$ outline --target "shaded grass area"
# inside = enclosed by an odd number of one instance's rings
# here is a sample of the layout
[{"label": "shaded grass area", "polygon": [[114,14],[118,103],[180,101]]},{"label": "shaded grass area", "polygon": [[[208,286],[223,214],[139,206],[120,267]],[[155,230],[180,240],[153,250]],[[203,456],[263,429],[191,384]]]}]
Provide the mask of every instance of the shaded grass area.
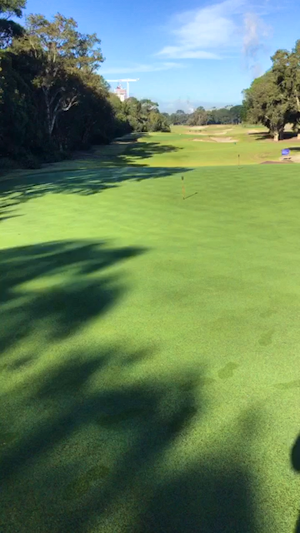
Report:
[{"label": "shaded grass area", "polygon": [[171,169],[160,167],[155,168],[145,167],[126,166],[119,169],[108,169],[102,168],[79,170],[72,169],[70,170],[59,169],[54,171],[49,169],[41,173],[28,174],[14,179],[5,181],[1,183],[0,192],[0,214],[5,208],[7,212],[17,204],[49,194],[66,193],[71,194],[90,195],[118,187],[121,183],[128,180],[141,181],[148,179],[167,177],[176,174],[181,175],[191,170],[184,167],[175,167]]},{"label": "shaded grass area", "polygon": [[150,168],[147,161],[159,154],[176,152],[182,148],[169,145],[164,145],[160,142],[151,142],[146,134],[130,135],[127,140],[119,141],[114,144],[96,149],[89,152],[75,154],[76,159],[47,166],[41,170],[27,172],[21,171],[9,174],[0,181],[0,216],[5,212],[6,216],[10,216],[11,209],[19,203],[23,203],[29,200],[41,197],[49,193],[68,193],[84,195],[95,194],[109,189],[113,189],[125,181],[131,180],[138,181],[149,179],[166,177],[176,174],[183,174],[191,169],[184,167],[173,167],[171,172],[169,168],[162,167]]},{"label": "shaded grass area", "polygon": [[[42,330],[45,322],[50,341],[54,338],[63,338],[69,336],[87,321],[109,309],[119,292],[114,286],[114,279],[110,277],[101,278],[101,280],[90,277],[94,272],[98,272],[116,263],[141,253],[142,249],[132,247],[101,250],[102,243],[58,242],[56,243],[47,243],[31,247],[19,247],[17,251],[13,248],[2,251],[0,261],[0,285],[2,308],[1,317],[2,333],[0,341],[0,350],[3,352],[30,334]],[[62,282],[47,289],[47,281],[39,290],[22,290],[22,286],[45,277],[59,275],[67,269],[73,273]]]},{"label": "shaded grass area", "polygon": [[[299,474],[300,470],[300,435],[299,435],[294,444],[291,454],[291,459],[292,465],[294,470]],[[299,516],[296,527],[295,532],[295,533],[299,533],[300,531],[300,513]]]},{"label": "shaded grass area", "polygon": [[[114,531],[152,532],[157,531],[214,531],[218,528],[228,532],[233,530],[254,531],[251,489],[245,467],[233,464],[224,471],[223,461],[199,464],[183,471],[168,481],[158,474],[159,463],[172,445],[187,432],[195,417],[200,417],[207,407],[202,389],[206,382],[200,367],[168,378],[143,379],[139,382],[128,378],[128,373],[140,362],[152,357],[151,348],[126,352],[116,340],[111,346],[82,344],[78,334],[94,317],[100,317],[116,304],[124,289],[120,280],[103,273],[118,262],[131,260],[145,251],[138,248],[111,248],[102,243],[57,242],[4,250],[0,254],[2,303],[1,308],[1,354],[0,461],[1,481],[0,526],[5,532]],[[57,343],[76,334],[76,348]]]},{"label": "shaded grass area", "polygon": [[[297,167],[239,167],[189,169],[185,177],[187,201],[181,201],[181,171],[157,173],[155,169],[130,167],[126,178],[103,190],[97,184],[93,194],[86,194],[94,181],[86,170],[82,189],[56,186],[56,180],[68,180],[68,172],[43,177],[50,188],[41,194],[29,194],[40,185],[40,174],[33,173],[24,183],[1,184],[2,213],[0,251],[0,470],[1,474],[0,529],[8,533],[35,531],[42,533],[68,531],[84,533],[227,532],[291,533],[297,526],[299,501],[298,448],[299,421],[295,415],[300,383],[298,374],[299,320],[299,179]],[[98,170],[98,180],[107,179],[106,169]],[[20,184],[28,201],[18,198]]]}]

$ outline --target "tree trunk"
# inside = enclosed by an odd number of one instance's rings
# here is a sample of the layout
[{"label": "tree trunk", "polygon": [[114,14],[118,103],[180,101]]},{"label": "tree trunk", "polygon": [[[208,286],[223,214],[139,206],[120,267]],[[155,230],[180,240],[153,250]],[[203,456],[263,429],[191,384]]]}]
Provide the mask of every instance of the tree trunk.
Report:
[{"label": "tree trunk", "polygon": [[49,93],[46,87],[43,90],[45,98],[46,109],[46,113],[48,130],[49,137],[51,138],[52,131],[51,128],[51,115],[50,104]]},{"label": "tree trunk", "polygon": [[283,135],[284,131],[285,130],[281,129],[274,132],[274,141],[277,142],[282,140],[283,139]]},{"label": "tree trunk", "polygon": [[47,125],[49,137],[51,140],[53,133],[53,132],[60,110],[62,98],[60,97],[57,101],[55,107],[54,104],[55,97],[59,94],[59,90],[54,97],[50,98],[50,90],[48,87],[44,87],[43,89],[45,100]]}]

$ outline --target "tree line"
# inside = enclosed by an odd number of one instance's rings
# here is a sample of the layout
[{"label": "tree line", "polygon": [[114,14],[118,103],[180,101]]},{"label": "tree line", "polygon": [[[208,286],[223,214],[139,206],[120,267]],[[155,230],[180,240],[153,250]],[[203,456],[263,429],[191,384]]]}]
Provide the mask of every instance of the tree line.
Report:
[{"label": "tree line", "polygon": [[238,105],[234,106],[229,106],[222,108],[213,108],[209,110],[205,110],[201,105],[197,109],[190,113],[186,113],[182,110],[178,110],[174,113],[170,114],[164,113],[169,124],[176,125],[181,125],[196,126],[201,125],[240,124],[246,120],[246,113],[243,105]]},{"label": "tree line", "polygon": [[249,89],[244,91],[244,103],[246,110],[248,120],[253,122],[262,124],[268,128],[271,135],[276,142],[283,138],[285,126],[288,124],[292,125],[294,131],[298,134],[298,138],[300,138],[299,130],[300,122],[300,39],[291,51],[283,50],[278,50],[272,57],[272,66],[265,74],[254,80]]},{"label": "tree line", "polygon": [[153,131],[169,131],[169,125],[166,119],[159,111],[157,103],[145,99],[140,101],[135,98],[130,98],[122,103],[115,94],[111,93],[109,85],[99,73],[99,69],[104,60],[97,34],[80,34],[76,21],[58,13],[51,22],[41,15],[31,15],[27,17],[25,27],[12,20],[21,16],[27,0],[0,0],[0,165],[4,168],[16,161],[23,166],[31,168],[39,165],[41,161],[50,162],[67,156],[72,150],[86,148],[94,144],[108,143],[115,138],[134,131],[142,132]]}]

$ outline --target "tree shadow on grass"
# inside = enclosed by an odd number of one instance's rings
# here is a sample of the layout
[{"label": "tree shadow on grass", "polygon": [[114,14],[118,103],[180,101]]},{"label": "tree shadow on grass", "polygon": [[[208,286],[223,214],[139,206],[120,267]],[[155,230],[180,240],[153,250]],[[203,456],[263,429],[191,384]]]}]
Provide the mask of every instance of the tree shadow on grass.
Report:
[{"label": "tree shadow on grass", "polygon": [[[182,367],[166,373],[160,359],[154,373],[153,360],[158,354],[159,346],[128,349],[122,344],[117,331],[110,344],[78,336],[78,330],[95,317],[99,318],[120,299],[126,289],[123,278],[108,276],[104,269],[139,255],[144,250],[133,248],[113,248],[103,243],[63,242],[3,250],[0,257],[3,302],[1,307],[2,319],[13,324],[7,339],[7,328],[0,330],[4,335],[3,356],[6,365],[2,367],[4,388],[0,388],[0,530],[6,533],[36,531],[47,533],[131,532],[136,533],[189,533],[242,532],[256,532],[254,498],[251,476],[244,458],[246,443],[251,444],[252,425],[246,435],[237,428],[232,429],[232,453],[222,446],[222,438],[211,454],[203,450],[202,439],[205,435],[197,427],[209,413],[210,404],[206,393],[209,383],[201,363],[187,370]],[[61,332],[61,323],[67,324],[70,343],[66,344]],[[24,353],[23,343],[33,338],[35,348]],[[16,343],[15,334],[19,326],[22,331],[21,343]],[[60,288],[66,299],[56,296]],[[86,298],[91,301],[91,310],[85,302]]]},{"label": "tree shadow on grass", "polygon": [[[127,353],[116,344],[113,348],[69,354],[65,361],[30,381],[30,391],[25,396],[23,388],[13,393],[23,395],[23,408],[27,414],[27,424],[23,424],[23,431],[10,436],[2,423],[2,455],[0,465],[2,477],[2,496],[0,504],[0,524],[5,531],[29,532],[33,526],[44,533],[67,531],[78,533],[93,531],[103,532],[162,533],[189,533],[242,532],[251,533],[257,531],[251,477],[243,459],[244,435],[240,435],[240,457],[233,453],[232,458],[220,447],[217,456],[199,457],[188,457],[188,439],[195,420],[199,422],[209,408],[203,387],[204,375],[200,369],[164,377],[159,375],[154,379],[128,380],[139,354]],[[178,457],[178,464],[171,459],[176,447],[183,440],[187,440],[187,455]],[[13,402],[12,398],[1,398],[0,421],[5,407]],[[233,431],[233,441],[237,439],[238,431]],[[19,412],[14,417],[25,415]]]},{"label": "tree shadow on grass", "polygon": [[248,473],[246,468],[232,463],[228,469],[223,469],[216,459],[217,466],[213,461],[209,464],[192,465],[188,470],[180,475],[172,483],[167,483],[157,491],[141,523],[139,532],[151,533],[155,531],[161,533],[189,532],[214,533],[220,532],[225,533],[241,532],[246,533],[257,532],[254,502]]},{"label": "tree shadow on grass", "polygon": [[191,169],[180,167],[169,168],[161,167],[149,167],[145,162],[139,163],[140,160],[149,159],[157,154],[178,152],[179,147],[152,142],[140,142],[136,143],[129,143],[125,152],[118,152],[113,145],[105,147],[98,152],[86,152],[78,154],[79,160],[68,162],[67,169],[57,163],[42,170],[16,174],[8,179],[0,181],[0,210],[6,215],[5,209],[11,209],[20,203],[52,193],[63,193],[85,195],[95,194],[116,187],[121,183],[128,180],[134,180],[139,182],[146,179],[164,178],[174,174],[186,172]]},{"label": "tree shadow on grass", "polygon": [[12,218],[16,218],[20,216],[20,215],[10,215],[5,216],[0,216],[0,223],[4,221]]},{"label": "tree shadow on grass", "polygon": [[75,157],[81,160],[83,159],[92,160],[100,162],[103,167],[106,167],[129,164],[129,159],[134,159],[134,163],[138,164],[139,159],[149,159],[156,155],[178,152],[184,148],[169,144],[165,144],[158,142],[139,140],[150,138],[149,134],[145,133],[137,133],[119,139],[107,146],[95,147],[87,151],[76,152]]},{"label": "tree shadow on grass", "polygon": [[[267,140],[273,140],[273,136],[268,132],[251,132],[253,133],[248,133],[249,136],[254,137],[254,139],[258,141]],[[280,140],[285,140],[297,138],[297,133],[290,131],[285,131],[283,134],[283,138]]]},{"label": "tree shadow on grass", "polygon": [[253,138],[257,141],[267,140],[271,140],[273,139],[269,132],[251,132],[253,133],[248,133],[249,136]]},{"label": "tree shadow on grass", "polygon": [[[296,440],[293,446],[291,453],[291,460],[292,466],[295,471],[295,472],[300,473],[300,435],[299,435]],[[300,533],[300,517],[299,515],[295,530],[295,533]]]},{"label": "tree shadow on grass", "polygon": [[71,242],[63,241],[9,249],[0,250],[0,292],[1,296],[0,319],[1,326],[0,341],[0,350],[3,356],[6,350],[29,335],[44,331],[46,337],[60,339],[77,331],[93,318],[108,311],[115,301],[121,297],[125,290],[116,276],[104,274],[105,269],[143,253],[145,249],[135,247],[111,248],[103,242],[89,242],[85,241]]},{"label": "tree shadow on grass", "polygon": [[56,194],[60,193],[75,194],[86,196],[99,193],[107,190],[116,188],[123,182],[132,180],[138,182],[150,179],[166,178],[171,175],[188,173],[192,168],[178,167],[167,168],[165,167],[140,167],[135,165],[109,169],[100,168],[74,169],[60,169],[56,171],[51,169],[39,173],[35,172],[31,174],[6,181],[0,182],[0,209],[2,214],[6,217],[6,210],[11,210],[19,204],[41,197],[47,194]]}]

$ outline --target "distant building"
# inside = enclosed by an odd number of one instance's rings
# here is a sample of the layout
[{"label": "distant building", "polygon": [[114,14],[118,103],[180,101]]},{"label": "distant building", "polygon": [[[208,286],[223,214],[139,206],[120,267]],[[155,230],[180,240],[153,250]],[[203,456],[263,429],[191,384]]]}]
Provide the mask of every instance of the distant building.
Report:
[{"label": "distant building", "polygon": [[118,86],[117,86],[115,90],[115,94],[117,95],[121,102],[124,102],[127,98],[127,93],[126,89],[125,89],[120,85]]}]

